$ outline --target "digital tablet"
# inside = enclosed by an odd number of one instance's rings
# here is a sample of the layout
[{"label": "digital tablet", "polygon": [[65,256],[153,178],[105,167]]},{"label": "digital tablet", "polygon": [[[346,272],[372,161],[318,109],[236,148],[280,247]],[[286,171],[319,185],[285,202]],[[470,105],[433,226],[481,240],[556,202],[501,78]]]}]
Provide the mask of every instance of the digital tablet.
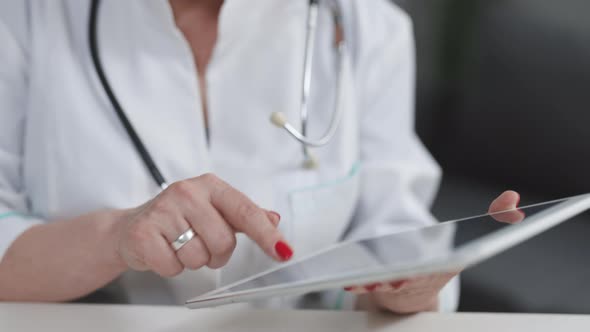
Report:
[{"label": "digital tablet", "polygon": [[433,274],[459,271],[480,262],[528,239],[590,208],[590,194],[578,196],[537,204],[492,214],[483,215],[440,223],[432,226],[372,237],[343,242],[230,285],[218,289],[187,301],[186,306],[193,309],[216,306],[278,296],[294,295],[385,281],[392,281]]}]

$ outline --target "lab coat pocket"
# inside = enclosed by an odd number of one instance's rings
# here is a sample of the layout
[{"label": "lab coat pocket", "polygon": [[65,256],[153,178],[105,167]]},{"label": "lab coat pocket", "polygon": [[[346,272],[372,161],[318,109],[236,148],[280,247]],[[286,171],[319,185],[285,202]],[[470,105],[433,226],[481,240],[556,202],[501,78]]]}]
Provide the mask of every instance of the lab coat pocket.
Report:
[{"label": "lab coat pocket", "polygon": [[293,237],[297,246],[296,251],[299,256],[315,251],[340,241],[349,224],[354,212],[359,192],[359,165],[355,164],[345,176],[320,183],[313,186],[306,187],[293,191],[289,195],[289,203],[292,217]]}]

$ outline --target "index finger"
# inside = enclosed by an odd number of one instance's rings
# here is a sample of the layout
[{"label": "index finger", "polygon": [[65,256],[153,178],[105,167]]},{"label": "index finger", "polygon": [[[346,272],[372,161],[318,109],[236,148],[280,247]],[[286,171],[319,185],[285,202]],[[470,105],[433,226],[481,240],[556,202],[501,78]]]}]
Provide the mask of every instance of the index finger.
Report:
[{"label": "index finger", "polygon": [[281,233],[270,218],[266,210],[259,207],[245,195],[220,179],[216,179],[211,191],[210,196],[211,203],[222,215],[226,221],[236,230],[244,233],[261,247],[269,256],[281,261],[289,260],[293,256],[293,251]]}]

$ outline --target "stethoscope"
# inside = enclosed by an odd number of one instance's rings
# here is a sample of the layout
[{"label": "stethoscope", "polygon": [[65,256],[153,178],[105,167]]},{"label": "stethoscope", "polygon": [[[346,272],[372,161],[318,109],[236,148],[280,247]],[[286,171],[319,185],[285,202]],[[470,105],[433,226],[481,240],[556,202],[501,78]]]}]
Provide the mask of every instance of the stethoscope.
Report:
[{"label": "stethoscope", "polygon": [[[302,144],[304,158],[303,167],[308,168],[318,168],[318,160],[309,148],[324,146],[332,140],[338,127],[342,113],[339,103],[342,80],[342,69],[344,65],[344,57],[346,46],[344,39],[341,16],[337,6],[333,3],[329,6],[334,22],[335,29],[334,47],[338,58],[336,71],[338,76],[335,97],[335,109],[332,114],[329,126],[320,138],[314,139],[307,136],[310,93],[311,88],[313,60],[319,12],[319,0],[309,0],[307,17],[303,74],[300,111],[301,130],[297,129],[286,120],[286,116],[281,112],[272,112],[270,121],[277,126],[283,128],[295,139]],[[119,119],[124,127],[136,149],[154,180],[163,191],[168,185],[164,177],[132,125],[115,95],[103,69],[99,51],[97,32],[98,18],[98,12],[101,0],[92,0],[90,8],[88,31],[90,53],[95,70],[102,86]]]}]

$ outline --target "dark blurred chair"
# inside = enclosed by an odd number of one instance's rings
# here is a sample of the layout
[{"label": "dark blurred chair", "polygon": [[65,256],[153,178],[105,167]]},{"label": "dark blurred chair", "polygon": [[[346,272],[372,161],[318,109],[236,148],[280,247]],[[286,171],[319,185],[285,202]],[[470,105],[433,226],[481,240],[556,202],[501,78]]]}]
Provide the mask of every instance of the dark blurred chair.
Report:
[{"label": "dark blurred chair", "polygon": [[[505,189],[516,189],[523,194],[523,204],[590,192],[590,94],[590,0],[399,0],[399,4],[414,18],[418,52],[418,68],[417,131],[445,171],[441,191],[433,212],[441,220],[484,212],[491,200]],[[590,313],[590,263],[586,253],[590,251],[590,215],[583,215],[463,273],[461,311],[477,311]]]}]

